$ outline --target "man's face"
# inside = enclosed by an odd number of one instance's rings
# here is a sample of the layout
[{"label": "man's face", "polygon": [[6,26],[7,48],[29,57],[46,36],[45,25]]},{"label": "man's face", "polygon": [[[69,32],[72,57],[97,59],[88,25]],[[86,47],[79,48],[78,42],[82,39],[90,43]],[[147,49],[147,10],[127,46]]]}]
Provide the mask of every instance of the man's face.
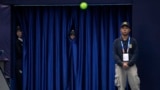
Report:
[{"label": "man's face", "polygon": [[75,38],[75,35],[71,34],[73,35],[70,35],[70,38],[73,39]]},{"label": "man's face", "polygon": [[129,35],[130,31],[130,28],[126,26],[122,26],[124,27],[121,27],[120,32],[121,30],[121,34],[125,36],[128,35]]},{"label": "man's face", "polygon": [[20,39],[22,36],[22,32],[21,31],[17,31],[17,35]]}]

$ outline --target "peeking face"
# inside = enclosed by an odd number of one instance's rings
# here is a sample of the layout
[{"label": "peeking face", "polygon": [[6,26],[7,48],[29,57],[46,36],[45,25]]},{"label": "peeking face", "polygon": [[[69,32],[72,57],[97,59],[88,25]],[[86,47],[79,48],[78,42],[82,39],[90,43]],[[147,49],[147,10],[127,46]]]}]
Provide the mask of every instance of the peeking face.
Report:
[{"label": "peeking face", "polygon": [[71,39],[74,39],[75,37],[74,33],[73,35],[72,33],[70,36]]},{"label": "peeking face", "polygon": [[22,31],[18,30],[17,33],[16,33],[18,38],[21,38],[22,36]]}]

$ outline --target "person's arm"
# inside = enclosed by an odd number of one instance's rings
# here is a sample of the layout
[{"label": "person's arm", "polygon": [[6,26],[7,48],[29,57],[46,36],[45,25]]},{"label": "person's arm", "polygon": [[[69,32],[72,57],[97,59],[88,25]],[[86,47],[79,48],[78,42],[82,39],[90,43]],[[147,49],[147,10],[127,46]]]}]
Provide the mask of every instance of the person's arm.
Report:
[{"label": "person's arm", "polygon": [[20,41],[17,40],[16,43],[16,59],[22,59],[22,47]]},{"label": "person's arm", "polygon": [[117,48],[118,48],[117,45],[117,40],[115,40],[113,44],[113,51],[115,63],[119,65],[119,66],[123,66],[123,62],[122,61],[118,55]]},{"label": "person's arm", "polygon": [[133,40],[134,44],[134,48],[132,57],[128,64],[130,66],[134,65],[137,59],[138,49],[137,41],[134,39]]}]

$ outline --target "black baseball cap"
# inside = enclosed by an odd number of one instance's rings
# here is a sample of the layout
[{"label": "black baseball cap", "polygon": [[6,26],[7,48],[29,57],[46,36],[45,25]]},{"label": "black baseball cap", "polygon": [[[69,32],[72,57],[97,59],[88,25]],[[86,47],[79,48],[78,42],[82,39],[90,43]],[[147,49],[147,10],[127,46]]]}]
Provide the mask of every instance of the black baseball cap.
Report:
[{"label": "black baseball cap", "polygon": [[71,30],[70,35],[75,35],[75,31],[73,30]]},{"label": "black baseball cap", "polygon": [[121,28],[125,26],[129,28],[130,28],[130,26],[128,22],[124,21],[123,23],[122,21]]}]

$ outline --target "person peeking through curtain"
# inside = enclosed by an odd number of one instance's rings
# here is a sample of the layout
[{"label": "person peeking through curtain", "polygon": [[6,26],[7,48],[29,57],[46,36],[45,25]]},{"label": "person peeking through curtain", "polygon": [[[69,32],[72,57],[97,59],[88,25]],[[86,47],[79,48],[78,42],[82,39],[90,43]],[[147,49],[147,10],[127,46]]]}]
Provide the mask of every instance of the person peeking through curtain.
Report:
[{"label": "person peeking through curtain", "polygon": [[131,88],[131,90],[140,90],[140,81],[139,77],[137,73],[137,68],[136,64],[138,49],[137,43],[136,39],[133,38],[129,36],[130,30],[130,24],[129,26],[128,22],[123,22],[120,29],[121,35],[121,37],[115,40],[114,43],[114,59],[116,63],[115,66],[115,84],[118,88],[118,90],[125,90],[126,86],[127,79]]},{"label": "person peeking through curtain", "polygon": [[22,55],[23,50],[22,52],[23,48],[23,45],[22,32],[19,25],[18,27],[17,25],[17,32],[16,33],[17,37],[16,44],[16,69],[15,67],[16,71],[15,69],[16,75],[16,90],[22,90],[22,59],[23,53]]},{"label": "person peeking through curtain", "polygon": [[70,39],[73,40],[75,39],[75,31],[72,29],[70,33]]},{"label": "person peeking through curtain", "polygon": [[72,28],[70,32],[69,37],[70,45],[68,46],[70,46],[69,50],[69,54],[70,66],[70,76],[69,74],[70,78],[69,83],[69,88],[67,89],[71,90],[75,90],[75,89],[77,86],[77,81],[78,83],[77,77],[78,79],[77,74],[78,74],[77,67],[78,69],[77,62],[78,62],[77,59],[77,39],[75,30]]}]

